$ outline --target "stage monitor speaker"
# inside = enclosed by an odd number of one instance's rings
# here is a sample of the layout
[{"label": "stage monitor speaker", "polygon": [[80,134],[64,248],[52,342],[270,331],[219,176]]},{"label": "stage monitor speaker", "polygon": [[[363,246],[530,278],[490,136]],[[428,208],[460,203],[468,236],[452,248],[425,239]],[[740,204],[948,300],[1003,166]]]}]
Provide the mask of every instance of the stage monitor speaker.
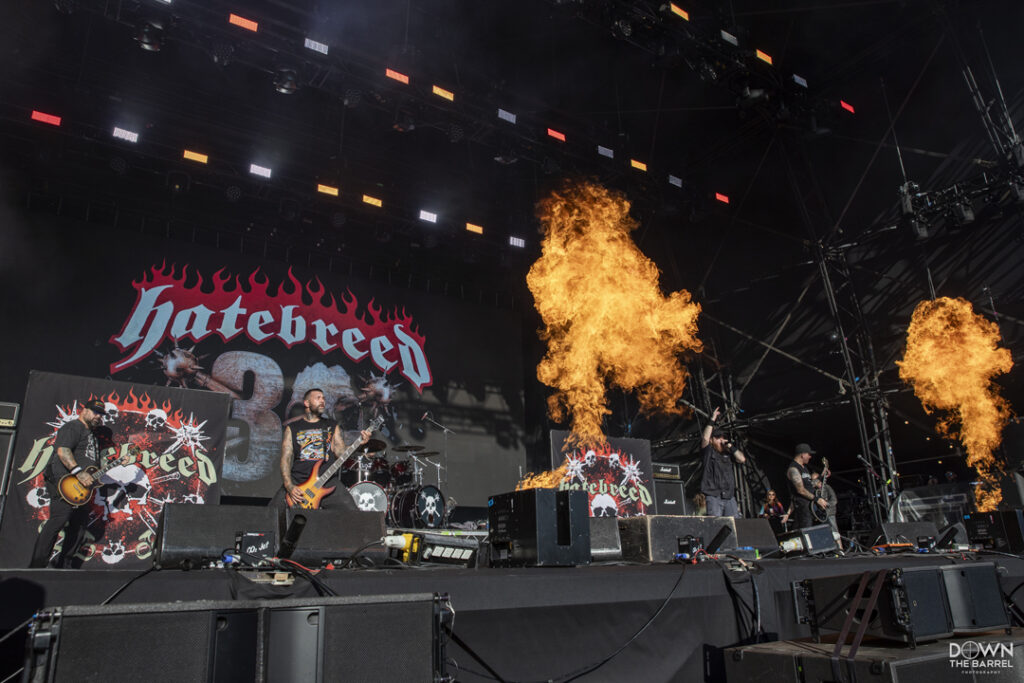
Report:
[{"label": "stage monitor speaker", "polygon": [[984,562],[982,563],[967,563],[942,567],[941,569],[953,621],[953,630],[957,633],[973,633],[1008,627],[1010,622],[995,563]]},{"label": "stage monitor speaker", "polygon": [[866,611],[867,601],[876,580],[878,572],[871,571],[860,606],[852,604],[863,574],[854,574],[807,579],[802,584],[807,606],[807,615],[813,628],[840,632],[847,617],[852,611],[851,632],[856,632],[866,620],[865,633],[879,638],[914,644],[919,641],[927,641],[953,636],[953,621],[946,588],[946,581],[939,566],[924,567],[909,567],[884,570],[884,581],[875,606],[870,612]]},{"label": "stage monitor speaker", "polygon": [[[29,634],[25,679],[34,683],[124,680],[152,683],[187,681],[227,682],[244,681],[416,680],[425,681],[447,680],[442,624],[451,612],[446,597],[429,594],[410,594],[260,601],[208,601],[52,608],[36,614]],[[381,633],[401,634],[401,650],[381,646]]]},{"label": "stage monitor speaker", "polygon": [[779,549],[779,544],[768,518],[757,518],[747,519],[738,517],[735,521],[736,535],[736,547],[743,549],[751,548],[763,552],[770,552]]},{"label": "stage monitor speaker", "polygon": [[618,523],[618,519],[614,517],[590,517],[591,557],[594,562],[621,560],[622,554]]},{"label": "stage monitor speaker", "polygon": [[883,522],[881,528],[876,528],[873,534],[872,541],[873,545],[884,544],[910,543],[916,546],[919,539],[929,538],[938,540],[938,530],[934,522],[928,521],[916,521],[914,522]]},{"label": "stage monitor speaker", "polygon": [[654,479],[655,513],[659,515],[673,515],[678,516],[687,515],[690,511],[685,495],[684,482],[662,479]]},{"label": "stage monitor speaker", "polygon": [[573,566],[590,564],[591,554],[588,496],[585,491],[565,491],[550,489],[528,489],[493,496],[488,500],[491,566]]},{"label": "stage monitor speaker", "polygon": [[988,549],[1017,554],[1024,553],[1024,511],[1019,509],[990,512],[978,512],[965,515],[963,520],[971,543],[976,544]]},{"label": "stage monitor speaker", "polygon": [[726,526],[730,532],[719,548],[721,552],[736,548],[736,520],[731,517],[679,516],[649,515],[618,519],[623,559],[627,561],[646,562],[671,562],[693,540],[698,547],[704,547]]},{"label": "stage monitor speaker", "polygon": [[386,552],[380,545],[370,548],[366,546],[382,539],[385,534],[384,513],[342,509],[312,510],[298,510],[287,508],[284,529],[288,529],[297,514],[305,517],[306,523],[291,555],[291,559],[306,566],[321,566],[331,561],[349,559],[355,551],[361,550],[370,557],[385,558]]},{"label": "stage monitor speaker", "polygon": [[160,568],[199,568],[220,559],[225,550],[235,550],[236,539],[243,535],[250,539],[249,546],[256,551],[252,555],[259,557],[275,556],[280,545],[282,517],[282,510],[276,507],[230,506],[169,503],[164,505],[158,525],[154,561]]}]

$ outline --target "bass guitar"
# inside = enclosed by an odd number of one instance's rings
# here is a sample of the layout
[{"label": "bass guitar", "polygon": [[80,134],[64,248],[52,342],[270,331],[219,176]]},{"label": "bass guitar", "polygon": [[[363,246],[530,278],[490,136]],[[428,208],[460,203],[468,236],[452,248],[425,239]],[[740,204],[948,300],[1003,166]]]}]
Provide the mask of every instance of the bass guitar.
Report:
[{"label": "bass guitar", "polygon": [[[318,509],[323,498],[333,492],[336,487],[324,487],[331,478],[352,456],[363,444],[357,441],[350,446],[320,475],[320,470],[323,465],[323,460],[316,462],[310,476],[304,483],[296,485],[293,490],[298,489],[303,497],[300,503],[294,503],[290,495],[286,498],[289,507],[298,507],[304,509]],[[380,428],[384,421],[383,416],[376,416],[365,429],[373,432]]]},{"label": "bass guitar", "polygon": [[136,446],[129,446],[119,457],[109,459],[99,467],[89,466],[83,470],[93,477],[93,482],[90,486],[83,485],[76,475],[70,473],[62,477],[58,483],[57,488],[60,495],[68,504],[74,507],[79,507],[87,502],[92,495],[93,490],[101,485],[100,477],[108,471],[117,466],[130,463],[132,458],[136,457],[140,448]]},{"label": "bass guitar", "polygon": [[[823,508],[818,505],[816,501],[811,501],[810,505],[812,517],[819,523],[824,523],[828,521],[828,516],[829,512],[827,507]],[[820,479],[821,484],[819,488],[823,494],[827,478],[830,475],[828,459],[823,457],[822,462],[823,468]]]}]

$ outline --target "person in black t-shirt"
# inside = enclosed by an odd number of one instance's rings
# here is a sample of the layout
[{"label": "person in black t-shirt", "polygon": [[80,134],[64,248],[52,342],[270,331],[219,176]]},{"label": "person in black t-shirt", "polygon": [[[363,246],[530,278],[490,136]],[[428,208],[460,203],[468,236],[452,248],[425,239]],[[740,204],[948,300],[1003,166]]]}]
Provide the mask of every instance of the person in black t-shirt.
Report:
[{"label": "person in black t-shirt", "polygon": [[73,507],[62,498],[57,487],[58,482],[69,473],[75,475],[84,486],[92,486],[95,480],[85,469],[99,464],[99,447],[95,432],[100,428],[105,411],[104,402],[89,399],[84,405],[76,419],[61,426],[57,433],[53,446],[56,457],[51,459],[44,473],[45,485],[50,498],[49,518],[40,531],[35,543],[30,568],[46,568],[61,530],[66,531],[60,553],[55,563],[57,568],[69,568],[81,542],[89,517],[89,505]]},{"label": "person in black t-shirt", "polygon": [[[284,429],[280,464],[283,486],[271,501],[271,505],[284,506],[289,499],[293,505],[302,502],[302,494],[295,486],[305,483],[311,475],[316,462],[323,462],[321,473],[334,460],[334,454],[343,452],[346,447],[342,438],[340,427],[332,420],[322,416],[327,404],[321,389],[311,389],[304,394],[303,403],[305,411],[302,417],[291,422]],[[357,509],[347,491],[344,496],[336,497],[333,493],[321,502],[320,508],[331,507],[330,500],[344,508]],[[364,429],[360,435],[362,444],[367,441],[372,433]]]},{"label": "person in black t-shirt", "polygon": [[700,489],[706,498],[706,515],[740,517],[735,494],[736,489],[733,460],[741,464],[745,462],[745,456],[740,449],[730,442],[723,431],[713,426],[720,415],[720,408],[715,408],[710,421],[702,433],[702,456],[704,468]]},{"label": "person in black t-shirt", "polygon": [[794,459],[787,471],[787,479],[789,486],[791,499],[789,508],[782,520],[784,524],[791,516],[795,516],[796,528],[806,528],[815,524],[811,511],[811,505],[819,505],[823,510],[828,507],[827,502],[816,493],[813,485],[811,472],[806,467],[815,452],[809,444],[801,443],[796,446]]}]

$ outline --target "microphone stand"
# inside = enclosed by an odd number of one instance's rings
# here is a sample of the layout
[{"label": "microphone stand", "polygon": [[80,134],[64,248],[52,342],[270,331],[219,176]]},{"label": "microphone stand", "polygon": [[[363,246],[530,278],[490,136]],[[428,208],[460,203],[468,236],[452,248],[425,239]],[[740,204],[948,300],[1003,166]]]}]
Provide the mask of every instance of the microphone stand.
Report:
[{"label": "microphone stand", "polygon": [[447,483],[448,461],[447,457],[448,449],[448,438],[449,434],[456,435],[456,433],[444,425],[435,420],[429,412],[423,417],[424,421],[431,423],[443,431],[444,440],[443,457],[443,462],[444,480],[442,484],[439,474],[438,479],[438,483],[440,488],[447,490]]}]

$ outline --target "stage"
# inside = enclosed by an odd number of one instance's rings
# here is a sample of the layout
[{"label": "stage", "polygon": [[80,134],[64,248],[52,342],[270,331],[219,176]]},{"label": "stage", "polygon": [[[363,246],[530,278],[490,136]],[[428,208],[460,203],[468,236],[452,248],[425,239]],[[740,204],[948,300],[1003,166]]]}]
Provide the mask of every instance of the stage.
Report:
[{"label": "stage", "polygon": [[[575,675],[611,656],[643,629],[624,649],[583,680],[709,681],[724,680],[722,648],[753,642],[754,618],[746,605],[759,616],[761,629],[768,639],[788,639],[810,636],[809,628],[795,623],[791,581],[899,567],[933,566],[994,560],[1004,593],[1011,594],[1024,582],[1024,560],[1003,556],[958,554],[769,559],[754,562],[750,570],[730,569],[736,564],[726,558],[697,564],[644,565],[606,564],[574,568],[472,569],[445,567],[321,571],[320,576],[339,597],[428,593],[448,594],[456,614],[453,631],[505,680],[559,680]],[[139,572],[64,570],[0,570],[0,598],[5,606],[0,626],[5,634],[43,607],[100,604]],[[116,597],[112,604],[151,603],[172,601],[313,598],[318,595],[311,584],[298,578],[292,587],[269,587],[252,583],[234,570],[157,570],[139,578]],[[453,642],[448,643],[449,672],[460,681],[489,680],[482,666]],[[3,644],[2,681],[19,667],[24,639],[20,633]],[[402,656],[403,634],[380,632],[373,637],[380,649]]]}]

